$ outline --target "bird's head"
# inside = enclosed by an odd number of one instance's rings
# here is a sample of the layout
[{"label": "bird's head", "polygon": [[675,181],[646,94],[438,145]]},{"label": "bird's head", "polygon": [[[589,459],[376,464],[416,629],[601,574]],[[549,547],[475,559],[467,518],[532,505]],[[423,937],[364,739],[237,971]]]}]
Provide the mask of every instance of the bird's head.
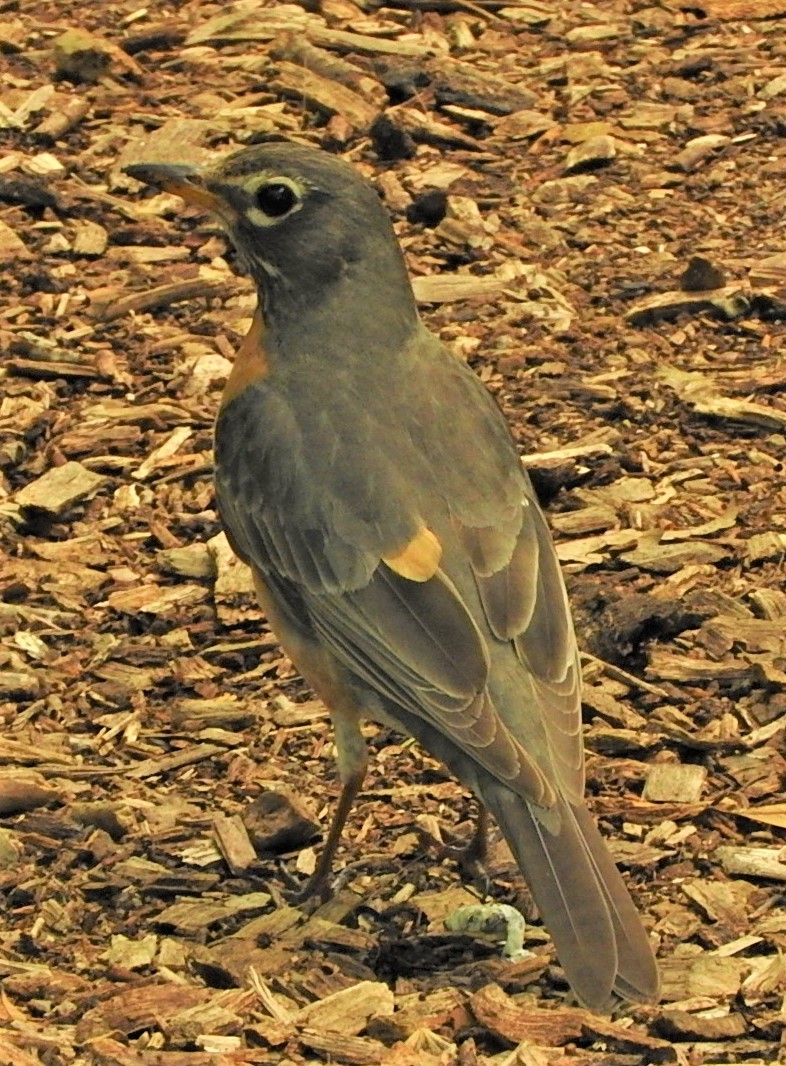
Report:
[{"label": "bird's head", "polygon": [[205,167],[144,162],[125,168],[133,178],[180,196],[187,202],[218,217],[260,292],[266,318],[302,313],[304,306],[315,310],[348,283],[352,288],[354,304],[368,314],[369,304],[391,299],[410,315],[416,315],[406,268],[388,216],[375,190],[351,165],[323,151],[296,143],[275,142],[243,149]]}]

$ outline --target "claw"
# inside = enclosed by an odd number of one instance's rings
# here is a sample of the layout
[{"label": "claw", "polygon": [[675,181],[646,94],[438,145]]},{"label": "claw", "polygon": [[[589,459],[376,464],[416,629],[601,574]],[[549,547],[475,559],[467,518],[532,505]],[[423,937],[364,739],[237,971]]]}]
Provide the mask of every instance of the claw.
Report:
[{"label": "claw", "polygon": [[482,887],[481,897],[488,895],[490,884],[490,879],[485,867],[488,856],[488,841],[487,837],[488,817],[485,807],[479,806],[476,826],[469,843],[459,845],[445,844],[435,838],[419,825],[415,827],[423,840],[436,849],[440,858],[445,858],[456,862],[463,880]]},{"label": "claw", "polygon": [[279,866],[279,873],[285,885],[282,895],[286,902],[293,905],[298,905],[314,899],[321,903],[325,903],[334,896],[334,890],[327,877],[319,869],[310,877],[304,881],[292,875],[282,862]]}]

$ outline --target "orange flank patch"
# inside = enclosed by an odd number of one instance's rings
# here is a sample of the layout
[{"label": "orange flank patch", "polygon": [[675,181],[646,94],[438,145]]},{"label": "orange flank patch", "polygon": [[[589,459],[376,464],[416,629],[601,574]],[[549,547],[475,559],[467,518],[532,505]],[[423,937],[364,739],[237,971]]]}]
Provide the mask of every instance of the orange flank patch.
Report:
[{"label": "orange flank patch", "polygon": [[383,557],[383,562],[398,575],[413,581],[424,582],[432,578],[438,569],[442,553],[442,547],[436,536],[424,525],[403,549],[395,554]]},{"label": "orange flank patch", "polygon": [[236,354],[232,369],[226,383],[221,400],[221,409],[225,407],[248,386],[265,377],[270,369],[264,347],[264,323],[261,311],[258,307],[255,312],[251,328],[245,337]]}]

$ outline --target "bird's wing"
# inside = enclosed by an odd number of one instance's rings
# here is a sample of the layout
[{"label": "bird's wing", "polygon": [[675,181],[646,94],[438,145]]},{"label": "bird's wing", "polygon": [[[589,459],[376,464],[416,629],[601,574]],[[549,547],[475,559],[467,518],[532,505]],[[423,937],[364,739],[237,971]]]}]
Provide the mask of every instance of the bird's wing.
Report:
[{"label": "bird's wing", "polygon": [[[236,397],[217,425],[217,492],[223,521],[238,553],[263,573],[274,595],[291,617],[303,617],[337,658],[383,698],[429,725],[431,735],[443,735],[501,781],[533,802],[550,807],[557,793],[578,800],[583,789],[576,650],[563,584],[546,524],[507,441],[507,483],[483,489],[494,505],[468,506],[460,475],[444,473],[449,485],[439,485],[439,471],[403,454],[387,467],[378,457],[389,453],[383,440],[374,461],[371,432],[356,409],[343,426],[353,425],[356,442],[326,430],[322,448],[304,437],[319,431],[302,423],[281,394],[258,384]],[[478,483],[500,477],[498,410],[489,415],[487,393],[482,389],[483,416],[475,419],[473,444]],[[430,496],[444,495],[450,514],[437,532],[424,523]],[[503,682],[494,676],[501,648],[511,659]],[[473,513],[497,516],[490,524],[472,524]],[[510,480],[519,494],[519,505],[511,507]],[[493,427],[493,440],[483,440],[485,424]]]},{"label": "bird's wing", "polygon": [[581,669],[567,596],[553,541],[540,509],[528,485],[522,504],[521,524],[511,552],[507,547],[501,560],[497,555],[499,538],[494,527],[462,527],[461,539],[470,561],[487,625],[496,641],[512,641],[520,666],[520,706],[533,707],[543,723],[551,764],[562,795],[573,803],[580,802],[584,789],[583,743],[581,731]]}]

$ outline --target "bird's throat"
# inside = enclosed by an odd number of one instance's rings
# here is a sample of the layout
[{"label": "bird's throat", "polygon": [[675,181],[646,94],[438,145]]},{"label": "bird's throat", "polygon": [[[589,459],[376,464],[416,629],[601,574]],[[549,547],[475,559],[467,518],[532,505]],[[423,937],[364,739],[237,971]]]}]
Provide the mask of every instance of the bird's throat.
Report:
[{"label": "bird's throat", "polygon": [[265,326],[265,343],[269,360],[291,363],[318,355],[326,366],[347,366],[351,363],[394,359],[409,349],[412,337],[422,327],[409,283],[403,292],[400,282],[387,288],[375,282],[373,273],[360,280],[348,272],[319,287],[319,293],[288,288],[285,279],[268,278],[260,292],[260,304]]}]

